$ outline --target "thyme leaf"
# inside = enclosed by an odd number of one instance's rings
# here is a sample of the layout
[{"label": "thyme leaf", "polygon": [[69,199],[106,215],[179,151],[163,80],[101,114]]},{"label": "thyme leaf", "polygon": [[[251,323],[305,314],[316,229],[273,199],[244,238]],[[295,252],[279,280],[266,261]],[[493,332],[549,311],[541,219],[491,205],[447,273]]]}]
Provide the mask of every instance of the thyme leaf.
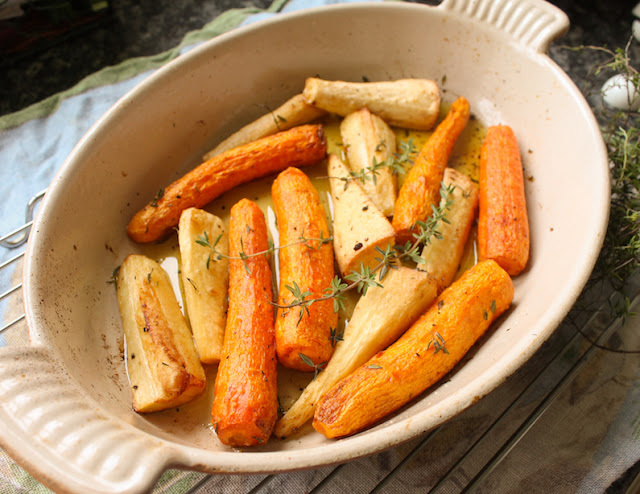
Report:
[{"label": "thyme leaf", "polygon": [[315,364],[311,358],[304,354],[300,353],[298,353],[298,355],[304,364],[314,369],[314,379],[316,378],[319,373],[323,370],[327,363],[328,362],[323,362],[319,364]]}]

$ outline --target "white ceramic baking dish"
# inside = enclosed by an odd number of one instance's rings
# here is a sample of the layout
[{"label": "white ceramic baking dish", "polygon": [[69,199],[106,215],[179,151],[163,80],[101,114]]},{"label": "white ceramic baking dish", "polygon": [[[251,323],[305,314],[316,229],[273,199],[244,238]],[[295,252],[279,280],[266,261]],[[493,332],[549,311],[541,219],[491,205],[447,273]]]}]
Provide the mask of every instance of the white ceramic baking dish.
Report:
[{"label": "white ceramic baking dish", "polygon": [[[447,0],[437,7],[400,3],[346,4],[291,13],[225,34],[168,64],[120,100],[78,144],[50,186],[28,243],[24,282],[26,313],[31,333],[31,347],[0,349],[0,444],[42,482],[60,492],[138,492],[150,489],[164,469],[175,467],[213,472],[277,472],[347,461],[398,444],[439,425],[499,385],[539,348],[571,307],[588,278],[600,248],[608,217],[609,189],[607,159],[599,130],[587,104],[569,78],[546,55],[549,43],[569,27],[565,14],[541,0]],[[473,113],[486,124],[507,123],[515,129],[523,151],[532,241],[530,268],[515,280],[514,306],[447,381],[372,429],[335,442],[310,430],[286,441],[272,441],[258,450],[236,452],[221,445],[208,427],[209,403],[145,417],[132,412],[122,353],[122,329],[113,287],[107,284],[114,266],[137,248],[124,234],[131,215],[168,183],[198,162],[199,157],[220,139],[301,90],[305,77],[317,75],[326,79],[369,80],[421,77],[442,81],[446,99],[463,94],[471,103]]]}]

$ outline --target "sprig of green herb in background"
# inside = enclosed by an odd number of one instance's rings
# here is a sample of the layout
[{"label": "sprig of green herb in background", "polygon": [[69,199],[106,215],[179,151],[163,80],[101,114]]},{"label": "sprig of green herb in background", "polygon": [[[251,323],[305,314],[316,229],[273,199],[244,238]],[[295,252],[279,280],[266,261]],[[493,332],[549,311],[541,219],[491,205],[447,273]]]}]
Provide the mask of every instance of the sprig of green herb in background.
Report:
[{"label": "sprig of green herb in background", "polygon": [[606,105],[601,89],[603,81],[614,75],[619,75],[624,83],[629,83],[628,92],[630,99],[640,98],[640,75],[631,62],[630,53],[631,39],[624,48],[609,49],[605,47],[589,46],[582,46],[571,49],[580,53],[588,52],[591,56],[601,54],[602,60],[594,65],[588,78],[590,83],[583,89],[593,108],[600,125],[610,162],[611,192],[610,217],[602,249],[591,277],[585,290],[598,289],[603,284],[608,285],[618,296],[619,301],[612,306],[612,315],[626,317],[633,315],[629,310],[630,301],[626,292],[631,279],[640,272],[640,115],[637,111],[616,109]]},{"label": "sprig of green herb in background", "polygon": [[[640,96],[640,77],[631,60],[632,37],[625,47],[613,49],[595,46],[563,47],[589,58],[585,61],[592,66],[581,89],[590,104],[599,123],[609,160],[611,197],[609,221],[602,248],[591,276],[574,307],[570,312],[566,320],[594,346],[611,352],[635,354],[640,353],[638,349],[632,350],[615,348],[600,344],[582,329],[581,314],[602,310],[600,306],[605,296],[609,306],[609,316],[623,320],[636,315],[630,310],[630,295],[639,280],[640,268],[640,201],[639,197],[640,163],[640,114],[632,108],[633,99]],[[621,82],[619,89],[628,95],[628,110],[610,107],[605,103],[606,87],[617,79]]]}]

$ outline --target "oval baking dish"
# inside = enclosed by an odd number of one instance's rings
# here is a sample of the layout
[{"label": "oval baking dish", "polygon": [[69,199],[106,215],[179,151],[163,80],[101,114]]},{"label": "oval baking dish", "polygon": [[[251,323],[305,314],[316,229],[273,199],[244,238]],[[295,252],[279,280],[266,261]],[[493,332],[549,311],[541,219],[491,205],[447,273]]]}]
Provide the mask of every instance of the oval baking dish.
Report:
[{"label": "oval baking dish", "polygon": [[[387,448],[432,429],[494,389],[534,354],[570,309],[589,276],[601,246],[608,216],[609,192],[607,158],[597,124],[585,100],[564,72],[546,54],[549,43],[569,27],[564,13],[539,0],[447,0],[437,7],[398,3],[345,4],[290,13],[227,33],[188,52],[144,81],[109,110],[76,147],[50,186],[31,234],[25,263],[25,304],[32,345],[25,348],[0,348],[0,443],[37,478],[59,492],[142,492],[150,489],[163,470],[174,467],[224,473],[278,472],[343,462]],[[284,441],[273,440],[256,450],[237,452],[221,445],[209,427],[209,405],[146,416],[134,414],[122,357],[122,327],[113,286],[107,285],[114,267],[138,248],[124,234],[129,218],[159,190],[196,164],[203,153],[232,132],[301,91],[306,77],[317,77],[355,81],[419,77],[437,80],[447,101],[463,94],[471,103],[472,112],[486,125],[506,123],[517,133],[523,156],[532,241],[529,269],[515,280],[515,304],[448,379],[372,429],[338,441],[329,440],[311,430]]]}]

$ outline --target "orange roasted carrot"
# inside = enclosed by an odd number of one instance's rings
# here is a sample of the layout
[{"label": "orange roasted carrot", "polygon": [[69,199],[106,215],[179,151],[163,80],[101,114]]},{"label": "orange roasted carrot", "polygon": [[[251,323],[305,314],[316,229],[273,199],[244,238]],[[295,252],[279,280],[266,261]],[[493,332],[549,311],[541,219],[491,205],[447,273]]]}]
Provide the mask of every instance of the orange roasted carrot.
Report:
[{"label": "orange roasted carrot", "polygon": [[525,267],[528,261],[530,244],[528,216],[525,195],[521,156],[515,135],[510,127],[503,125],[489,127],[481,149],[480,166],[480,183],[478,237],[480,259],[493,259],[512,276],[519,274]]},{"label": "orange roasted carrot", "polygon": [[225,192],[241,184],[282,170],[289,166],[302,166],[313,165],[325,157],[326,151],[326,141],[322,125],[304,125],[257,140],[218,155],[203,163],[158,193],[156,197],[133,217],[128,226],[127,233],[132,240],[143,243],[152,242],[162,239],[178,224],[181,212],[191,207],[201,208]]},{"label": "orange roasted carrot", "polygon": [[414,323],[400,339],[331,388],[318,403],[314,417],[313,425],[315,429],[330,438],[341,437],[353,434],[372,425],[416,397],[447,374],[463,357],[472,346],[484,333],[493,321],[510,306],[513,296],[513,286],[509,275],[492,260],[481,262],[468,270],[465,274],[442,293],[428,311]]},{"label": "orange roasted carrot", "polygon": [[454,145],[459,136],[464,129],[468,121],[470,113],[469,102],[461,96],[452,104],[446,117],[439,125],[422,148],[415,160],[414,164],[407,174],[396,200],[392,224],[396,232],[398,243],[403,244],[414,239],[412,235],[415,230],[416,221],[425,221],[432,213],[432,206],[437,206],[440,200],[440,188],[444,172]]},{"label": "orange roasted carrot", "polygon": [[[215,382],[215,393],[212,412],[212,423],[221,442],[234,447],[257,445],[266,442],[272,432],[277,416],[278,409],[274,318],[271,270],[268,258],[264,255],[251,256],[268,249],[267,228],[263,213],[257,205],[251,201],[244,199],[233,206],[230,213],[229,236],[229,305],[222,355]],[[242,252],[248,256],[244,261],[239,258]]]},{"label": "orange roasted carrot", "polygon": [[[300,239],[326,239],[330,237],[325,211],[318,194],[308,177],[298,168],[289,168],[279,174],[272,187],[272,196],[278,224],[280,245],[285,247],[279,250],[280,285],[279,292],[279,305],[287,305],[294,301],[294,294],[288,289],[297,287],[301,293],[308,292],[306,299],[318,298],[324,296],[323,290],[329,287],[334,276],[334,263],[332,243],[316,240],[308,240],[299,244]],[[278,309],[276,320],[276,344],[278,360],[287,367],[304,371],[315,370],[302,359],[307,356],[316,366],[326,364],[333,352],[331,330],[337,328],[337,316],[331,300],[317,301],[305,308],[292,308]]]}]

